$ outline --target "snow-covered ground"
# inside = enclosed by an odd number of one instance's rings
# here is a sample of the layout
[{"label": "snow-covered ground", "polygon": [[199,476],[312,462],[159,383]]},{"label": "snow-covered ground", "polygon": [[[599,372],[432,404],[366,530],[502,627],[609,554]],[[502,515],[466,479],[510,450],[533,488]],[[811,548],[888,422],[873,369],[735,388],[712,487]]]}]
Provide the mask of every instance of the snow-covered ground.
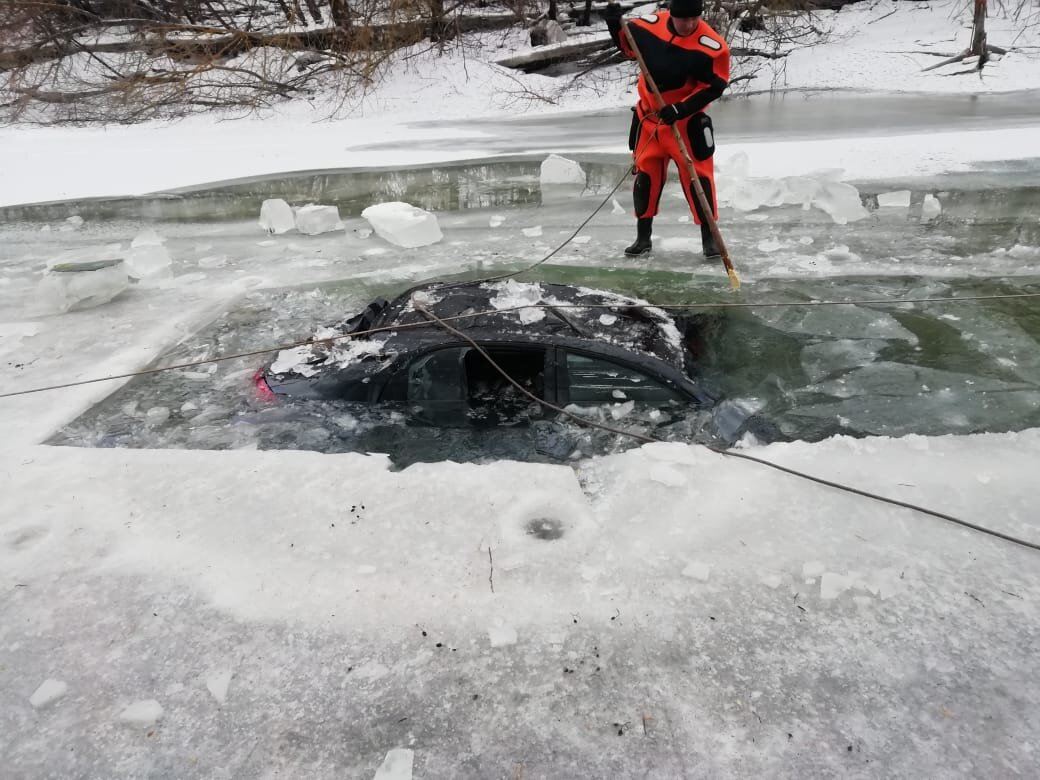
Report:
[{"label": "snow-covered ground", "polygon": [[[419,54],[396,65],[372,92],[334,121],[325,119],[339,106],[322,101],[291,103],[267,114],[217,122],[210,116],[198,116],[175,123],[101,128],[0,128],[0,205],[144,193],[216,181],[291,171],[381,166],[399,167],[487,156],[483,133],[469,121],[478,118],[515,118],[578,112],[585,114],[631,105],[634,85],[632,65],[624,67],[633,78],[621,78],[618,71],[575,84],[507,69],[491,63],[526,43],[521,34],[489,36],[476,46]],[[970,24],[961,2],[885,2],[856,3],[839,13],[819,12],[819,28],[828,33],[818,45],[798,50],[758,72],[747,90],[849,90],[862,93],[987,94],[1035,89],[1040,85],[1040,23],[1017,33],[1011,20],[997,16],[989,20],[989,41],[1020,47],[987,65],[983,75],[949,75],[971,63],[924,73],[920,70],[941,60],[924,52],[959,53],[969,42]],[[783,176],[801,172],[804,167],[848,169],[848,175],[930,172],[974,156],[988,161],[1037,155],[1031,128],[980,133],[969,140],[942,134],[909,139],[898,133],[849,145],[782,144],[774,148],[766,137],[754,144],[722,145],[721,155],[745,150],[754,158],[757,175]],[[610,144],[594,151],[625,153],[627,118]],[[589,148],[579,140],[543,151],[559,153]],[[532,150],[519,132],[512,155]],[[430,127],[430,120],[457,120],[455,127]],[[449,149],[439,143],[446,135],[454,141]],[[1033,95],[1034,111],[1040,123],[1040,106]],[[815,119],[824,127],[828,121],[825,112]],[[377,140],[384,151],[368,148]]]},{"label": "snow-covered ground", "polygon": [[[45,446],[39,442],[119,386],[108,382],[0,400],[0,759],[5,777],[379,777],[1030,776],[1040,748],[1040,684],[1035,677],[1040,591],[1037,552],[685,444],[657,444],[564,467],[517,463],[415,465],[398,472],[380,455],[272,451],[104,450]],[[416,66],[391,78],[357,118],[311,125],[312,108],[289,106],[276,117],[97,130],[4,128],[0,133],[0,204],[137,193],[285,170],[411,164],[481,156],[480,138],[458,136],[457,149],[422,148],[432,104],[438,119],[518,113],[499,71],[483,64],[446,59],[437,73]],[[6,391],[134,371],[210,321],[252,288],[350,278],[390,282],[453,269],[356,235],[271,237],[224,247],[225,224],[190,225],[191,263],[177,255],[173,280],[137,285],[111,304],[58,316],[35,316],[28,298],[44,267],[79,237],[96,254],[125,224],[0,226],[0,351]],[[830,440],[755,448],[763,458],[1039,541],[1040,432],[1008,434]],[[789,87],[935,91],[1040,88],[1036,54],[1015,53],[988,67],[984,78],[917,73],[932,57],[882,52],[964,47],[968,33],[948,3],[882,3],[852,7],[833,17],[838,40],[789,61]],[[843,168],[850,179],[895,179],[965,170],[1035,170],[1037,124],[979,131],[802,141],[762,138],[721,152],[731,171],[746,159],[759,176],[818,179],[823,168]],[[998,258],[1001,276],[1035,275],[1036,247],[1012,246],[971,257],[945,275],[979,276]],[[749,294],[757,280],[843,272],[841,267],[796,266],[771,244],[755,256]],[[629,99],[623,94],[569,97],[561,111],[614,109]],[[350,151],[375,141],[400,144],[382,152]],[[1023,235],[1035,235],[1037,215],[1023,215]],[[880,272],[895,275],[903,263],[893,254]],[[994,19],[990,40],[1002,45],[1000,21]],[[445,243],[459,241],[446,214]],[[518,133],[515,155],[533,151]]]}]

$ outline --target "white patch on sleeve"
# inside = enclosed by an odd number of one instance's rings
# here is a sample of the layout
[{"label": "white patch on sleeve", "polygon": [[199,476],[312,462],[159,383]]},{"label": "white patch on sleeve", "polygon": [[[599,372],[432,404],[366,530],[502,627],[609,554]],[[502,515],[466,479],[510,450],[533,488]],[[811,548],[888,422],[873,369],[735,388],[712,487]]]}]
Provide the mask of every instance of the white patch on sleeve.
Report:
[{"label": "white patch on sleeve", "polygon": [[706,35],[702,35],[699,39],[699,44],[716,51],[720,51],[722,47],[721,43],[714,39]]},{"label": "white patch on sleeve", "polygon": [[710,127],[705,126],[703,131],[706,148],[710,149],[714,148],[713,133]]},{"label": "white patch on sleeve", "polygon": [[651,24],[655,24],[659,19],[659,15],[652,13],[639,17],[643,20]]}]

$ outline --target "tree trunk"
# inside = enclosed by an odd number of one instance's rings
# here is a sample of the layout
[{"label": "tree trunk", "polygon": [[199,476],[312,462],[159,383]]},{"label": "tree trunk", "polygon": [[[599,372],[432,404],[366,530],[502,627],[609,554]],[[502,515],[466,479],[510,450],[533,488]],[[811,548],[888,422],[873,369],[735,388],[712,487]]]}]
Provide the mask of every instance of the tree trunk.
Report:
[{"label": "tree trunk", "polygon": [[553,20],[558,20],[558,7],[557,0],[549,0],[547,15],[547,18]]},{"label": "tree trunk", "polygon": [[986,56],[986,40],[985,21],[987,10],[987,0],[975,0],[972,39],[970,50],[970,54],[983,58]]},{"label": "tree trunk", "polygon": [[348,0],[330,0],[329,4],[331,17],[333,22],[336,27],[342,30],[348,30],[352,25],[352,14]]},{"label": "tree trunk", "polygon": [[592,0],[585,0],[583,11],[578,22],[578,26],[591,26],[591,18]]},{"label": "tree trunk", "polygon": [[304,0],[310,14],[312,22],[318,24],[323,24],[324,20],[319,6],[317,0]]}]

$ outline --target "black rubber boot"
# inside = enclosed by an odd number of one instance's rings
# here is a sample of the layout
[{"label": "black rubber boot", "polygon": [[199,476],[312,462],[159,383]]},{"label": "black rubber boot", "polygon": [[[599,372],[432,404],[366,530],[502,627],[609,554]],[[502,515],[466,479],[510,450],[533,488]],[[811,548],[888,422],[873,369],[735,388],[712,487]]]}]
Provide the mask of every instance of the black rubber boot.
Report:
[{"label": "black rubber boot", "polygon": [[706,224],[702,223],[700,227],[701,229],[703,252],[706,259],[721,257],[721,253],[709,228]]},{"label": "black rubber boot", "polygon": [[624,250],[625,255],[630,256],[638,256],[650,252],[652,248],[652,243],[651,238],[653,217],[647,218],[639,218],[637,221],[637,238],[635,242]]}]

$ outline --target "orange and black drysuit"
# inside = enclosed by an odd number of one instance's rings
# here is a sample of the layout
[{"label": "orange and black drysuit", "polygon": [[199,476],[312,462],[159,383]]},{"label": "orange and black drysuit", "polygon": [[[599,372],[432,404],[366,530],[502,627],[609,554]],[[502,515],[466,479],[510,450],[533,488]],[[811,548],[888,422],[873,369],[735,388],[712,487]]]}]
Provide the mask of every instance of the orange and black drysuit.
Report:
[{"label": "orange and black drysuit", "polygon": [[[727,43],[701,18],[691,35],[677,36],[672,25],[670,11],[661,11],[628,21],[628,28],[666,105],[674,105],[680,113],[675,125],[686,142],[694,163],[694,168],[716,217],[717,205],[713,171],[714,138],[712,121],[703,110],[727,88],[729,79],[730,53]],[[639,101],[635,108],[629,144],[633,152],[636,177],[633,188],[635,216],[641,219],[656,216],[670,160],[676,161],[684,193],[699,225],[702,221],[699,205],[691,188],[690,177],[672,130],[657,116],[657,100],[642,73],[638,82]],[[608,28],[615,43],[626,56],[635,59],[635,54],[624,35],[620,34],[620,17],[607,17]]]}]

